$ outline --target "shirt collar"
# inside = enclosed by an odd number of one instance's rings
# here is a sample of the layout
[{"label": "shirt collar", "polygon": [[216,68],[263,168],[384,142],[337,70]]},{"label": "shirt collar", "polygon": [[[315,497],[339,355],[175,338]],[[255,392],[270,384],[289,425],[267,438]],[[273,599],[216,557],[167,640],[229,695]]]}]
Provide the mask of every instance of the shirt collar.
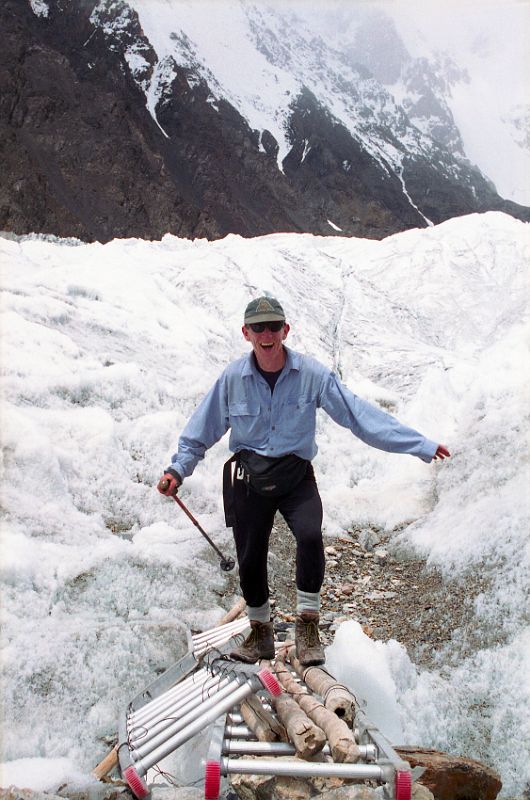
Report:
[{"label": "shirt collar", "polygon": [[[299,371],[301,358],[299,353],[298,353],[283,345],[286,352],[286,361],[284,367],[285,372],[293,370]],[[258,375],[252,356],[252,350],[248,355],[244,364],[242,373],[242,377],[254,376]]]}]

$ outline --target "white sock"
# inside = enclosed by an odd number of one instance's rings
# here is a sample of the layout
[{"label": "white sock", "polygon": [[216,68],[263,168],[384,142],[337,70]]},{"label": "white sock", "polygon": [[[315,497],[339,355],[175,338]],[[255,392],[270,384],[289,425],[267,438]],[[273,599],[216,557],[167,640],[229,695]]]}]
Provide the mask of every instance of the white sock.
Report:
[{"label": "white sock", "polygon": [[247,613],[249,620],[254,621],[258,621],[262,623],[266,623],[270,621],[271,615],[271,610],[269,601],[267,600],[265,603],[258,607],[252,607],[247,604]]},{"label": "white sock", "polygon": [[301,613],[305,611],[311,611],[319,613],[320,611],[320,592],[314,593],[306,592],[298,589],[296,590],[297,600],[297,613]]}]

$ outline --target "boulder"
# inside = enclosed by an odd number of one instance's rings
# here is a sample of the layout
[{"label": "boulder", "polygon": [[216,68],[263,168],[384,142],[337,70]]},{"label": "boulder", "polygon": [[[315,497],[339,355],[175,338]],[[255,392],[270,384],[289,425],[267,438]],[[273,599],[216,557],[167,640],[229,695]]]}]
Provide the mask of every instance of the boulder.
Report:
[{"label": "boulder", "polygon": [[[339,779],[335,780],[336,785],[332,787],[333,780],[289,778],[272,778],[268,776],[241,776],[233,776],[231,783],[241,800],[305,800],[311,798],[318,798],[318,800],[381,800],[381,793],[376,788],[364,785],[337,785],[342,783]],[[425,787],[415,782],[412,792],[412,800],[434,800],[432,793]]]},{"label": "boulder", "polygon": [[412,787],[411,800],[435,800],[434,796],[430,790],[425,786],[424,787],[421,783],[415,782]]},{"label": "boulder", "polygon": [[[282,777],[239,775],[233,775],[231,779],[231,785],[241,800],[309,800],[314,797],[320,800],[381,800],[381,795],[373,788],[366,786],[354,785],[344,786],[339,779],[306,779],[290,777]],[[426,797],[416,800],[431,800]]]},{"label": "boulder", "polygon": [[418,766],[422,767],[426,770],[418,781],[430,790],[434,796],[435,800],[495,800],[502,786],[499,775],[492,769],[478,761],[469,758],[450,755],[433,749],[409,747],[396,747],[397,752],[413,767]]}]

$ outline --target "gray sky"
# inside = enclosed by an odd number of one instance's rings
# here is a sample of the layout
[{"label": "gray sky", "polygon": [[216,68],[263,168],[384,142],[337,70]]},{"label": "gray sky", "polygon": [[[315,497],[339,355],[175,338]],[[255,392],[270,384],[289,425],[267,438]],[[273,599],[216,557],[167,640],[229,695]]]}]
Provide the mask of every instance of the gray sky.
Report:
[{"label": "gray sky", "polygon": [[400,34],[412,55],[418,56],[436,49],[449,51],[461,65],[473,68],[480,64],[480,69],[487,70],[492,79],[503,83],[506,92],[506,82],[510,83],[511,102],[530,102],[529,88],[530,84],[530,0],[273,0],[271,6],[279,2],[284,9],[290,8],[312,20],[313,27],[324,35],[330,35],[338,18],[344,34],[344,14],[382,8],[394,18]]}]

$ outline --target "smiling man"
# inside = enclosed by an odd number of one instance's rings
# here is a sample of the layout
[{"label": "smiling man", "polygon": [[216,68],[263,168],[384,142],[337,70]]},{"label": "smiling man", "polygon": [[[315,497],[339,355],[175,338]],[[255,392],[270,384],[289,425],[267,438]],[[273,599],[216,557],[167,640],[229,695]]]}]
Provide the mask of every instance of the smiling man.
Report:
[{"label": "smiling man", "polygon": [[161,493],[170,496],[176,493],[184,478],[190,475],[207,450],[230,429],[229,448],[235,454],[225,466],[224,498],[227,523],[233,530],[239,567],[240,583],[252,630],[245,641],[230,654],[233,658],[249,663],[275,657],[267,572],[269,540],[276,511],[281,513],[296,539],[296,585],[297,601],[295,631],[297,657],[304,666],[320,664],[326,660],[319,636],[320,591],[323,582],[325,565],[322,534],[322,505],[311,462],[317,451],[315,436],[317,408],[322,408],[332,419],[371,446],[390,452],[414,455],[427,462],[451,455],[444,445],[435,443],[349,391],[332,371],[314,359],[291,350],[284,345],[290,329],[281,304],[273,297],[260,297],[248,303],[244,315],[243,336],[252,346],[252,352],[228,366],[199,405],[180,436],[178,450],[157,486]]}]

